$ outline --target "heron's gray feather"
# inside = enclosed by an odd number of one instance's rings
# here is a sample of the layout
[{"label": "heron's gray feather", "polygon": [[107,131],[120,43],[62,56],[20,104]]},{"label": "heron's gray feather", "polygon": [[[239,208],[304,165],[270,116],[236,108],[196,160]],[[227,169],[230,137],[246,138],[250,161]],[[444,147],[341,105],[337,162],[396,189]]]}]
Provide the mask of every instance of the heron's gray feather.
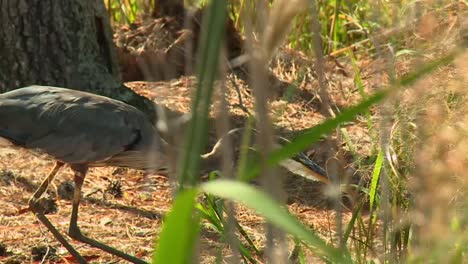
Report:
[{"label": "heron's gray feather", "polygon": [[163,146],[153,127],[142,112],[133,107],[119,101],[96,95],[78,91],[55,87],[37,86],[31,86],[5,93],[0,95],[0,136],[29,149],[35,149],[48,154],[56,159],[70,164],[85,163],[91,164],[109,159],[116,155],[121,155],[130,149],[150,153],[161,151]]}]

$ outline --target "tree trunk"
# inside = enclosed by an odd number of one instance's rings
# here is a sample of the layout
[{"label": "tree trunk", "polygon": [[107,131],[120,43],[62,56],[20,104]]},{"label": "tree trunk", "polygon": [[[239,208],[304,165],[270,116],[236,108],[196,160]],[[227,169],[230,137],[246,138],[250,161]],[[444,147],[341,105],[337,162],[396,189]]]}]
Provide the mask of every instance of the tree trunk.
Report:
[{"label": "tree trunk", "polygon": [[103,95],[126,102],[142,110],[153,120],[155,116],[154,105],[151,101],[137,94],[124,86],[120,79],[116,52],[112,39],[112,34],[107,11],[102,0],[0,0],[0,92],[6,91],[34,84],[57,86],[81,90]]}]

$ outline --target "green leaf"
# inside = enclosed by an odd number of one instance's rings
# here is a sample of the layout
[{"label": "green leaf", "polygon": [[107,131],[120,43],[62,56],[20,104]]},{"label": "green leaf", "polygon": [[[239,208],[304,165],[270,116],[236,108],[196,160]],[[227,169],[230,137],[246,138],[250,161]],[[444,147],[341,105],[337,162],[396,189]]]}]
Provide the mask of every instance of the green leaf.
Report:
[{"label": "green leaf", "polygon": [[342,263],[346,259],[342,253],[332,246],[329,245],[314,232],[305,226],[295,217],[290,214],[285,208],[280,205],[265,193],[245,183],[229,180],[218,180],[202,184],[199,188],[203,191],[227,199],[242,203],[255,210],[266,218],[268,221],[292,235],[305,241],[314,247],[318,254],[325,256],[336,262]]},{"label": "green leaf", "polygon": [[166,217],[160,236],[159,242],[156,248],[155,254],[153,256],[153,263],[159,263],[184,264],[193,262],[195,243],[196,245],[200,229],[200,224],[197,214],[194,214],[195,198],[197,195],[197,189],[186,189],[178,194],[178,195],[171,210]]},{"label": "green leaf", "polygon": [[371,213],[373,210],[374,203],[375,201],[375,197],[377,190],[379,180],[383,162],[383,152],[384,151],[380,150],[376,161],[372,177],[370,191],[369,195],[370,209]]}]

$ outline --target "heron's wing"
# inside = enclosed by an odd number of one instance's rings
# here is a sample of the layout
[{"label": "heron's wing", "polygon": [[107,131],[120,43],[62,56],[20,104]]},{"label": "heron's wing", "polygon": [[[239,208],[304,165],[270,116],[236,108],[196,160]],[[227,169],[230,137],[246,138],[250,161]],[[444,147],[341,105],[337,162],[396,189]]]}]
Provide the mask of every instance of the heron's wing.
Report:
[{"label": "heron's wing", "polygon": [[[4,111],[15,118],[3,118],[10,122],[3,130],[9,131],[15,136],[10,136],[10,140],[17,141],[24,147],[32,149],[37,149],[48,154],[57,159],[67,163],[91,163],[105,160],[115,155],[131,149],[149,147],[144,144],[151,135],[152,126],[145,118],[144,114],[132,107],[117,101],[94,95],[66,89],[54,88],[49,87],[45,90],[39,90],[29,96],[22,96],[20,101],[17,97],[11,96],[10,102],[6,103],[7,99],[0,97],[0,102],[4,102],[0,107],[0,111]],[[0,124],[2,124],[2,118],[0,118]]]},{"label": "heron's wing", "polygon": [[40,120],[54,128],[49,133],[30,142],[29,146],[46,150],[47,153],[67,163],[91,163],[108,159],[115,155],[131,149],[149,147],[141,145],[150,135],[151,126],[142,113],[131,107],[113,101],[101,100],[92,97],[88,98],[82,98],[63,104],[52,104],[48,107],[41,109]]}]

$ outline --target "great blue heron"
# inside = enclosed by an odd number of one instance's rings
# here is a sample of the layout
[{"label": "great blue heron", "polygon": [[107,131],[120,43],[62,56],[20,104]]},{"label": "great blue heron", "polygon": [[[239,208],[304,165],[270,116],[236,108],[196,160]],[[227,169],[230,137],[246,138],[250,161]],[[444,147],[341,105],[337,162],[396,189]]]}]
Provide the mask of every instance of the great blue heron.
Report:
[{"label": "great blue heron", "polygon": [[[105,97],[85,92],[56,87],[40,86],[31,86],[14,90],[0,95],[0,138],[4,138],[15,146],[21,147],[31,151],[46,154],[56,160],[56,164],[29,200],[29,208],[54,236],[73,256],[79,263],[86,263],[85,259],[71,246],[65,238],[52,224],[44,214],[38,201],[58,171],[64,164],[68,164],[74,172],[74,179],[75,185],[71,216],[68,234],[72,238],[100,249],[134,263],[145,263],[144,261],[83,235],[77,224],[82,185],[89,167],[100,166],[110,166],[125,167],[146,170],[159,170],[166,167],[165,153],[167,145],[158,132],[142,112],[135,108],[122,102]],[[323,172],[315,163],[307,164],[311,169],[312,174],[321,181],[328,182]],[[214,157],[225,136],[215,146],[212,152],[202,155],[202,159],[207,160]],[[307,157],[302,157],[301,162],[307,161]]]}]

